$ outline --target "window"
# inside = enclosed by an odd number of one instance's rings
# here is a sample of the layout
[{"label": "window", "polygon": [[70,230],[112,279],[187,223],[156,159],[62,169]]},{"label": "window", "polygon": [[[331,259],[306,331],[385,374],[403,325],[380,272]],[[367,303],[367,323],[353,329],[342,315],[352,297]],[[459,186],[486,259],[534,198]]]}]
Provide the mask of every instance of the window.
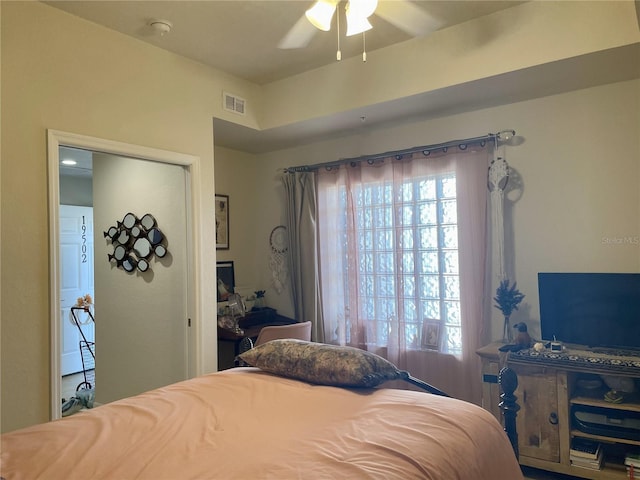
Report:
[{"label": "window", "polygon": [[399,182],[381,180],[352,183],[350,196],[345,185],[334,185],[318,189],[319,201],[325,208],[319,208],[319,225],[334,225],[321,234],[320,243],[323,298],[336,312],[336,330],[340,330],[340,322],[344,323],[344,340],[348,345],[351,341],[350,309],[355,308],[366,329],[364,337],[367,346],[387,346],[390,335],[402,335],[407,349],[427,348],[458,355],[462,350],[456,185],[454,172],[405,179]]}]

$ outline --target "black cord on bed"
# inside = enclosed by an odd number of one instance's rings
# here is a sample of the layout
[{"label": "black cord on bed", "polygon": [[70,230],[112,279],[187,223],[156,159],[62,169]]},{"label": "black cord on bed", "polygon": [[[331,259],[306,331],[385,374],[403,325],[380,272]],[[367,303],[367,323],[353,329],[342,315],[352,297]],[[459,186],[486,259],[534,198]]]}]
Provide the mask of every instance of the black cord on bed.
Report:
[{"label": "black cord on bed", "polygon": [[448,397],[452,397],[451,396],[439,389],[419,379],[412,376],[406,371],[401,371],[401,379],[406,381],[411,384],[420,388],[432,394]]}]

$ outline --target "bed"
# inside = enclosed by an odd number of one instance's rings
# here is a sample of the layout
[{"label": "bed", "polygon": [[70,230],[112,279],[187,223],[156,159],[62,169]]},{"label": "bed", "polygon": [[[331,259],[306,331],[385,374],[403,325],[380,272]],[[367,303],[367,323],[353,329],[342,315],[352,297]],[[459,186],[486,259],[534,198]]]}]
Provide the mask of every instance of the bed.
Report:
[{"label": "bed", "polygon": [[[475,405],[443,396],[422,392],[378,387],[392,376],[371,365],[369,355],[364,358],[365,368],[353,367],[353,358],[343,355],[336,360],[335,351],[330,347],[329,366],[318,367],[318,357],[290,360],[291,350],[282,347],[307,347],[308,342],[292,341],[270,342],[242,355],[248,363],[262,366],[241,367],[202,376],[108,404],[55,421],[22,429],[2,435],[0,475],[6,480],[33,479],[155,479],[320,479],[329,478],[517,480],[523,478],[511,444],[501,426],[490,413]],[[269,350],[273,343],[286,355],[276,358]],[[336,373],[336,368],[348,363],[352,371]]]}]

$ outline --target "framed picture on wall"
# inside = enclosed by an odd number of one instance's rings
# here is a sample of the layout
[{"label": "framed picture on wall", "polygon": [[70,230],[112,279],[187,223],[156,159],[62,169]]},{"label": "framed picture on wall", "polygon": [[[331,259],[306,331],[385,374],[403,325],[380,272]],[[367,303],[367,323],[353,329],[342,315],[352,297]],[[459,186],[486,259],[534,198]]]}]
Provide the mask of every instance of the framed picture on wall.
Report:
[{"label": "framed picture on wall", "polygon": [[230,294],[234,293],[235,288],[234,261],[220,261],[216,263],[217,290],[217,302],[222,302],[227,301]]},{"label": "framed picture on wall", "polygon": [[229,195],[221,195],[215,194],[215,215],[216,249],[229,249]]}]

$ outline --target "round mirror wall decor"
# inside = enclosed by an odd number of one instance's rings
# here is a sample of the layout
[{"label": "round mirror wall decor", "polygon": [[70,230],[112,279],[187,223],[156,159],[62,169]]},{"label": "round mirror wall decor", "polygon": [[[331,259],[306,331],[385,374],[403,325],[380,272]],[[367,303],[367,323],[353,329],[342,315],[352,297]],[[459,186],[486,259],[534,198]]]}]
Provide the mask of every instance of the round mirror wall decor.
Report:
[{"label": "round mirror wall decor", "polygon": [[164,257],[168,252],[164,246],[160,244],[155,246],[154,251],[155,255],[160,258]]},{"label": "round mirror wall decor", "polygon": [[148,258],[152,251],[150,242],[145,238],[138,238],[133,245],[133,250],[139,258]]},{"label": "round mirror wall decor", "polygon": [[147,235],[148,241],[149,241],[151,245],[157,245],[161,243],[164,237],[161,231],[157,228],[152,228],[152,229],[148,231]]},{"label": "round mirror wall decor", "polygon": [[137,262],[131,256],[127,256],[123,261],[122,263],[122,267],[126,272],[130,272],[134,271],[137,265]]},{"label": "round mirror wall decor", "polygon": [[110,226],[104,233],[104,237],[113,245],[113,253],[108,254],[108,262],[115,262],[117,268],[120,268],[129,273],[136,271],[145,272],[151,268],[150,260],[154,257],[163,258],[168,252],[166,245],[166,238],[157,225],[156,219],[149,212],[139,219],[134,213],[127,213],[121,221],[117,221],[115,226]]},{"label": "round mirror wall decor", "polygon": [[127,213],[123,219],[122,224],[127,230],[131,230],[135,225],[138,221],[137,217],[133,214],[131,213]]},{"label": "round mirror wall decor", "polygon": [[149,267],[149,263],[143,258],[138,261],[137,267],[141,272],[145,272]]},{"label": "round mirror wall decor", "polygon": [[140,225],[146,230],[150,230],[154,227],[156,226],[156,221],[154,217],[150,214],[145,214],[140,221]]},{"label": "round mirror wall decor", "polygon": [[112,226],[108,230],[105,234],[107,236],[111,239],[115,238],[118,235],[119,231],[117,228]]}]

